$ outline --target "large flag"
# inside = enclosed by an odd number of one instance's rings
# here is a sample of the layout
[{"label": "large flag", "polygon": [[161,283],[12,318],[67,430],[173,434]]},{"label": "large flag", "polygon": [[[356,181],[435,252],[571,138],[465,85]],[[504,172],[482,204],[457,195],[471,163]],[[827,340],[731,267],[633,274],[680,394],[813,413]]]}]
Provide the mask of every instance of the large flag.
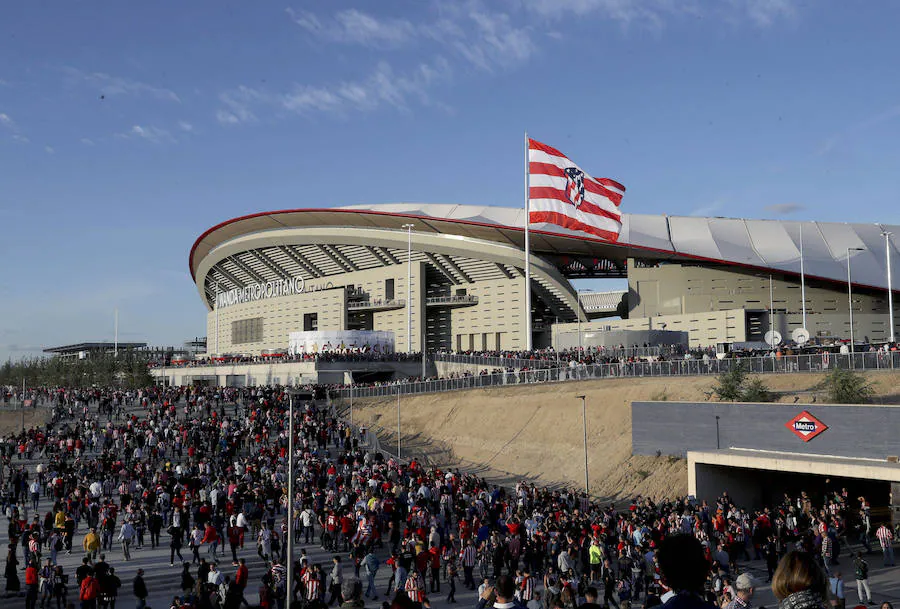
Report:
[{"label": "large flag", "polygon": [[529,222],[554,224],[565,228],[590,234],[609,241],[617,241],[621,227],[621,215],[619,208],[626,187],[609,178],[593,178],[585,172],[558,150],[529,138],[528,143],[529,189]]}]

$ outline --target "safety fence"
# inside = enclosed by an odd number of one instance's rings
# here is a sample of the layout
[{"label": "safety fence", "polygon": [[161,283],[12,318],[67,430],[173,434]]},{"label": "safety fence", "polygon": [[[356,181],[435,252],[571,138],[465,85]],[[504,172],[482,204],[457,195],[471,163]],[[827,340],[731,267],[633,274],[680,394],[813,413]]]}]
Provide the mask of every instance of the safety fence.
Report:
[{"label": "safety fence", "polygon": [[850,354],[833,354],[829,353],[801,355],[728,358],[685,359],[666,361],[641,361],[606,364],[571,365],[555,368],[518,370],[489,374],[411,382],[399,382],[375,386],[356,386],[338,390],[337,394],[342,400],[442,392],[478,388],[613,378],[716,375],[740,365],[749,373],[809,373],[843,369],[866,370],[885,370],[900,369],[900,352],[879,351]]},{"label": "safety fence", "polygon": [[[530,368],[534,369],[541,368],[545,369],[556,368],[566,364],[566,359],[570,353],[561,352],[562,361],[552,354],[540,359],[520,358],[504,356],[488,356],[465,354],[437,353],[431,356],[434,361],[474,365],[487,368]],[[601,350],[593,349],[586,351],[589,355],[599,358],[630,358],[657,357],[661,355],[661,350],[659,346],[652,347],[626,347],[606,348]]]}]

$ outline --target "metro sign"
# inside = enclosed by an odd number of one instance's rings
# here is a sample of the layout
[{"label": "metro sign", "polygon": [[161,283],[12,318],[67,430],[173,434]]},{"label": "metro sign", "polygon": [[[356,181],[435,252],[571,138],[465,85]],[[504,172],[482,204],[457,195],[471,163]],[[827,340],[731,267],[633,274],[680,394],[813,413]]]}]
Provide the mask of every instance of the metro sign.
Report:
[{"label": "metro sign", "polygon": [[785,424],[794,434],[806,443],[816,437],[829,428],[823,423],[807,411],[804,411]]}]

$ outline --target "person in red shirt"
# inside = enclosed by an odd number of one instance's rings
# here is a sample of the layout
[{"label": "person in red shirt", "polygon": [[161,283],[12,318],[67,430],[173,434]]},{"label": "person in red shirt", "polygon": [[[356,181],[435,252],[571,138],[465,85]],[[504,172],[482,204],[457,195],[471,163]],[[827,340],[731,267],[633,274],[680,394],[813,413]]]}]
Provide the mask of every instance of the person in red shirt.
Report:
[{"label": "person in red shirt", "polygon": [[440,549],[434,544],[432,544],[428,551],[430,555],[429,559],[430,575],[430,591],[432,594],[440,592],[440,580],[441,556]]},{"label": "person in red shirt", "polygon": [[201,543],[209,543],[208,549],[208,553],[211,552],[214,558],[218,547],[219,539],[218,532],[212,524],[208,523],[205,528],[203,537]]},{"label": "person in red shirt", "polygon": [[352,517],[346,513],[340,518],[341,535],[343,540],[344,550],[345,552],[349,551],[349,543],[355,531],[355,527],[356,523]]}]

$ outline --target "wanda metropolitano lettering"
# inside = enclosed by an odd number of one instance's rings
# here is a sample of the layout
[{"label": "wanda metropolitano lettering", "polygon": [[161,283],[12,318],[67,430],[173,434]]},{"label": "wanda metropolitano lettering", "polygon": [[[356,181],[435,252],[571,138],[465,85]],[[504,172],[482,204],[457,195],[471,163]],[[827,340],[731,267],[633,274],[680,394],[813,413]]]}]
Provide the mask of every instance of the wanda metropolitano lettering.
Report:
[{"label": "wanda metropolitano lettering", "polygon": [[300,294],[307,291],[304,280],[300,275],[288,279],[263,282],[229,290],[225,292],[218,293],[216,297],[216,308],[222,308],[237,304],[241,304],[270,298]]}]

